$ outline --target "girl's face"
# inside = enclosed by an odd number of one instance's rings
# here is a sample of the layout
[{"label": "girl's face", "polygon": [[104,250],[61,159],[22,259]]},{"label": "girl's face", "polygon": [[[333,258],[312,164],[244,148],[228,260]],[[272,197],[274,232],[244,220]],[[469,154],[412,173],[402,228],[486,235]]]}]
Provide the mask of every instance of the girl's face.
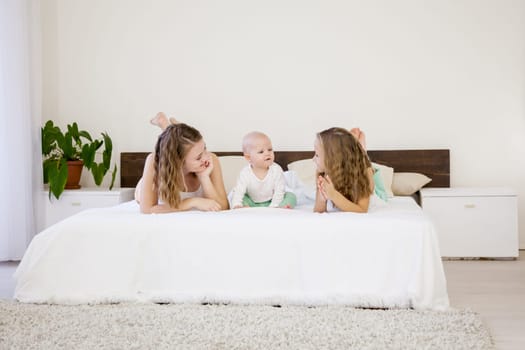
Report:
[{"label": "girl's face", "polygon": [[320,141],[317,137],[314,144],[314,155],[313,160],[317,167],[317,172],[319,173],[323,173],[325,172],[324,159],[324,152]]},{"label": "girl's face", "polygon": [[206,168],[211,160],[210,154],[207,150],[204,141],[205,140],[201,140],[192,145],[185,158],[183,168],[183,173],[201,172]]}]

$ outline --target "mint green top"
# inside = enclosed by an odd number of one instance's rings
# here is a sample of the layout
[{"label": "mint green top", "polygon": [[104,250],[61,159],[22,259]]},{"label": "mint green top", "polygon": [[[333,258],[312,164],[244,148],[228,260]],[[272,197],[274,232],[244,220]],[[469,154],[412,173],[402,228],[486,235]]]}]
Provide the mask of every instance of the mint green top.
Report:
[{"label": "mint green top", "polygon": [[385,201],[388,201],[388,195],[385,189],[385,187],[380,173],[380,169],[379,168],[373,167],[374,172],[373,176],[374,186],[374,191],[377,196]]}]

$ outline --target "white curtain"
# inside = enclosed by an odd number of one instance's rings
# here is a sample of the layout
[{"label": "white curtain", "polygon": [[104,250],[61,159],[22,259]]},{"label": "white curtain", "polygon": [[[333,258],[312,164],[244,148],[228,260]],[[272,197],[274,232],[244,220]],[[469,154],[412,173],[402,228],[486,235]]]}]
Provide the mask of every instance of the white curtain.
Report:
[{"label": "white curtain", "polygon": [[37,186],[35,172],[40,170],[40,163],[34,164],[39,155],[35,155],[35,149],[39,142],[38,132],[40,125],[35,125],[32,116],[32,93],[30,81],[32,73],[30,57],[31,47],[30,33],[31,25],[31,2],[27,0],[0,0],[0,186],[0,261],[11,260],[20,260],[26,248],[34,234],[34,223],[33,194]]}]

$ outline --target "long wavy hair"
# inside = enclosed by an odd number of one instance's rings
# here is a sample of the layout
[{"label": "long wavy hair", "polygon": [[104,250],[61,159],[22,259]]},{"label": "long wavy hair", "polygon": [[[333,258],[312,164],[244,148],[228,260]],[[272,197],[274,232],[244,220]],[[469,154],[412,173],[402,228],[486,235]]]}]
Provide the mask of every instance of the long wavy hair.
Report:
[{"label": "long wavy hair", "polygon": [[162,132],[158,138],[155,148],[155,166],[154,183],[158,192],[159,198],[173,207],[177,207],[180,203],[180,192],[185,190],[185,185],[183,173],[183,166],[186,156],[192,145],[201,140],[202,136],[198,130],[186,124],[180,123],[170,125]]},{"label": "long wavy hair", "polygon": [[323,131],[317,134],[318,139],[324,152],[324,159],[325,175],[328,175],[333,183],[336,190],[349,200],[356,204],[360,199],[372,195],[372,189],[369,180],[368,170],[371,166],[371,163],[366,152],[355,137],[348,130],[341,128],[335,127]]}]

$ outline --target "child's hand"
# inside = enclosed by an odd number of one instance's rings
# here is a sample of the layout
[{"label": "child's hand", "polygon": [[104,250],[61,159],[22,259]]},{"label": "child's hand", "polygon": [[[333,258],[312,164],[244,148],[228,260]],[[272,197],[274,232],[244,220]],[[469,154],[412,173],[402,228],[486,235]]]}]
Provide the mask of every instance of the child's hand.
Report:
[{"label": "child's hand", "polygon": [[211,173],[213,170],[213,161],[211,158],[205,162],[205,166],[203,170],[195,173],[196,174],[198,178],[207,177],[209,177]]},{"label": "child's hand", "polygon": [[244,206],[242,205],[236,205],[232,208],[235,209],[244,208]]},{"label": "child's hand", "polygon": [[221,208],[220,204],[216,201],[212,199],[204,198],[196,198],[196,201],[195,208],[202,211],[219,211],[222,209]]},{"label": "child's hand", "polygon": [[316,185],[319,193],[322,197],[323,200],[326,201],[328,199],[323,187],[324,177],[320,175],[319,175],[317,179],[317,181]]},{"label": "child's hand", "polygon": [[320,192],[326,200],[332,200],[337,191],[334,186],[329,176],[325,174],[325,177],[320,177],[318,181],[319,182],[319,186]]},{"label": "child's hand", "polygon": [[288,205],[281,206],[280,208],[288,209],[292,209],[291,205],[287,204]]}]

